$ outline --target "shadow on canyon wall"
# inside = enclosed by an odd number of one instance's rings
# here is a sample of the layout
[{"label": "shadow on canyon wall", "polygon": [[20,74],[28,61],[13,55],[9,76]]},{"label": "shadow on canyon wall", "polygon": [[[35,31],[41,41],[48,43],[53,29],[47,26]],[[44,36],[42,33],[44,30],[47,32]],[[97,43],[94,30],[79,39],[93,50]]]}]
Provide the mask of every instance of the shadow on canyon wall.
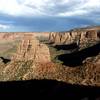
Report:
[{"label": "shadow on canyon wall", "polygon": [[51,99],[55,97],[56,98],[65,98],[62,100],[83,100],[83,98],[89,98],[84,100],[98,100],[95,98],[99,98],[100,100],[100,87],[78,85],[73,85],[62,82],[61,82],[54,80],[30,80],[28,81],[21,81],[5,82],[0,82],[0,97],[9,97],[13,98],[28,97],[28,99],[31,98],[35,98],[35,96],[37,100],[39,98],[43,99],[44,98]]},{"label": "shadow on canyon wall", "polygon": [[82,65],[82,62],[88,57],[92,57],[98,55],[99,52],[100,54],[100,43],[99,43],[95,45],[87,48],[80,51],[78,51],[68,54],[63,54],[58,56],[58,59],[64,62],[63,63],[63,64],[69,66],[74,67],[80,65]]},{"label": "shadow on canyon wall", "polygon": [[79,48],[78,47],[76,43],[71,43],[73,44],[65,45],[57,45],[54,47],[58,50],[71,50]]}]

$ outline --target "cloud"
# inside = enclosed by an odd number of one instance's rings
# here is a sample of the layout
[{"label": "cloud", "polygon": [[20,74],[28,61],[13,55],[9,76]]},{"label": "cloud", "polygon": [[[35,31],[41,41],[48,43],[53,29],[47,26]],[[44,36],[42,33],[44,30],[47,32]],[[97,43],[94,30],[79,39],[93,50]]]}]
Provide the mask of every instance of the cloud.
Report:
[{"label": "cloud", "polygon": [[4,30],[7,31],[20,31],[18,32],[22,31],[25,32],[32,31],[30,32],[34,31],[39,32],[50,31],[48,32],[55,31],[66,31],[73,28],[85,26],[91,25],[95,25],[98,23],[96,22],[90,18],[80,17],[81,16],[74,17],[76,16],[72,17],[74,16],[68,17],[70,16],[66,17],[43,17],[45,18],[41,17],[38,18],[34,17],[36,18],[32,17],[31,18],[23,17],[14,17],[16,16],[11,17],[11,15],[10,15],[2,14],[4,15],[0,15],[0,18],[3,20],[1,21],[0,22],[1,23],[4,25],[11,26],[7,29]]},{"label": "cloud", "polygon": [[9,0],[9,3],[8,0],[0,0],[0,12],[9,14],[15,16],[23,16],[21,15],[28,16],[74,16],[87,14],[95,10],[99,11],[100,7],[100,0]]},{"label": "cloud", "polygon": [[2,29],[8,31],[65,31],[68,29],[70,29],[76,27],[92,25],[100,25],[100,0],[0,0],[0,31],[2,31]]},{"label": "cloud", "polygon": [[7,29],[11,27],[8,25],[0,24],[0,29]]}]

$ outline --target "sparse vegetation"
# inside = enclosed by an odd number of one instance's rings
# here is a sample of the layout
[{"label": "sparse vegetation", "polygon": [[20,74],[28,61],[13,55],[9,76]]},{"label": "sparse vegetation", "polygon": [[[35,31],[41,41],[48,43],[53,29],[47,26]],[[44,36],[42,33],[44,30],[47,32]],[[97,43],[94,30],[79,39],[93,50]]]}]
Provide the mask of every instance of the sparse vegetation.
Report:
[{"label": "sparse vegetation", "polygon": [[15,52],[16,54],[17,48],[18,46],[20,41],[19,40],[11,41],[2,41],[1,39],[0,44],[0,56],[3,57],[7,58],[11,58],[11,57]]},{"label": "sparse vegetation", "polygon": [[24,75],[24,73],[25,75],[32,66],[33,65],[33,61],[31,60],[27,61],[23,61],[21,62],[22,64],[20,67],[20,68],[16,74],[16,77],[15,75],[14,80],[22,80],[22,78]]}]

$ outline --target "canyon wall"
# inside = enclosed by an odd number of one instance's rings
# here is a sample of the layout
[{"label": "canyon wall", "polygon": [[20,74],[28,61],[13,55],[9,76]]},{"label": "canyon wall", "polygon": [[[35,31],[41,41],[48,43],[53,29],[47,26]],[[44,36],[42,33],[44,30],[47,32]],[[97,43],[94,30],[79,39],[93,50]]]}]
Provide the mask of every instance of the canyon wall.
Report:
[{"label": "canyon wall", "polygon": [[53,44],[54,45],[65,45],[75,43],[77,43],[78,46],[81,46],[88,43],[88,42],[91,43],[95,42],[100,41],[100,30],[98,29],[99,30],[93,29],[89,29],[91,30],[87,29],[89,30],[85,29],[87,30],[83,29],[85,30],[80,29],[82,30],[73,30],[66,32],[51,32],[49,36],[49,42]]},{"label": "canyon wall", "polygon": [[23,38],[25,34],[30,34],[28,35],[34,34],[35,37],[38,38],[44,37],[47,38],[49,37],[49,32],[0,32],[0,40],[9,40],[22,39]]}]

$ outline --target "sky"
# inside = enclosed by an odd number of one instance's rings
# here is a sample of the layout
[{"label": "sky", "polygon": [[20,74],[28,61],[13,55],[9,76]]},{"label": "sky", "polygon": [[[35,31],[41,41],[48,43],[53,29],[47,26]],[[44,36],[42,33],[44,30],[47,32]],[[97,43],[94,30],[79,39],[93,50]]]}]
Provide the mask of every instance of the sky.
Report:
[{"label": "sky", "polygon": [[0,0],[0,31],[3,32],[42,32],[61,31],[66,31],[74,28],[81,27],[100,25],[100,0]]}]

